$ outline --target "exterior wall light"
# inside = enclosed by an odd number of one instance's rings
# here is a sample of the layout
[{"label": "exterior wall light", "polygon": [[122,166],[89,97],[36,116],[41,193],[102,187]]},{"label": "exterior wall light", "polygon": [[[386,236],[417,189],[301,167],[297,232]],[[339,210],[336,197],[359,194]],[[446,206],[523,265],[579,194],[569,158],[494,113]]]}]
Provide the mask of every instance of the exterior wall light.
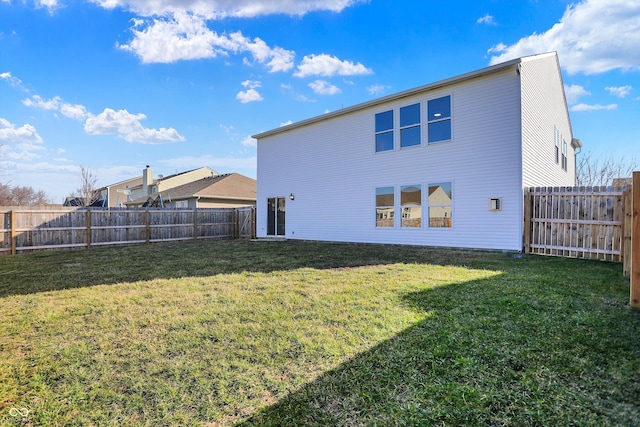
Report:
[{"label": "exterior wall light", "polygon": [[292,202],[295,198],[295,195],[292,193],[290,193],[289,198]]}]

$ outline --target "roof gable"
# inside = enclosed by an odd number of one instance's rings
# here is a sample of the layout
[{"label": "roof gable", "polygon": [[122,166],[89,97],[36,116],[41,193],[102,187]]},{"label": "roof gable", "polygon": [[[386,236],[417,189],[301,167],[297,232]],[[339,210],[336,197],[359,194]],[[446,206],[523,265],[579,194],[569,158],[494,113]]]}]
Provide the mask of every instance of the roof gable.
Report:
[{"label": "roof gable", "polygon": [[537,59],[553,56],[557,57],[557,52],[549,52],[515,59],[456,76],[379,98],[318,116],[314,117],[253,135],[252,138],[259,139],[311,124],[347,114],[381,104],[393,101],[436,89],[452,85],[473,79],[502,71],[511,67],[516,68],[523,62],[533,61]]}]

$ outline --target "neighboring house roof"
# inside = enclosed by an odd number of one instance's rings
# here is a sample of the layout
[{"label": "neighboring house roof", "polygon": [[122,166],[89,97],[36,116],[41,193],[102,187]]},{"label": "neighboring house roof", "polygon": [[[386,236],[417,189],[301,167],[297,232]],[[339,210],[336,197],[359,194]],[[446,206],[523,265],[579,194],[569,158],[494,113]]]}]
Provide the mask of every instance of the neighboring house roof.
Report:
[{"label": "neighboring house roof", "polygon": [[[197,168],[189,170],[176,173],[171,175],[165,176],[160,175],[158,178],[152,180],[152,184],[157,184],[163,181],[166,181],[182,175],[202,169],[206,169],[210,171],[210,173],[217,174],[215,171],[207,167],[200,167],[202,168]],[[143,187],[143,182],[134,186],[130,187],[132,190],[139,189]],[[142,176],[141,176],[136,179],[142,179]]]},{"label": "neighboring house roof", "polygon": [[523,63],[543,57],[548,56],[555,56],[557,61],[557,52],[551,52],[542,54],[529,56],[515,59],[439,81],[407,90],[341,109],[284,126],[253,135],[252,138],[259,139],[277,134],[318,122],[385,103],[411,96],[424,92],[459,83],[498,72],[513,67],[518,67]]},{"label": "neighboring house roof", "polygon": [[127,203],[136,205],[144,202],[151,198],[157,198],[159,194],[163,201],[176,200],[181,200],[195,198],[220,199],[226,199],[256,201],[256,180],[237,173],[231,173],[208,177],[153,194],[149,196],[142,197]]}]

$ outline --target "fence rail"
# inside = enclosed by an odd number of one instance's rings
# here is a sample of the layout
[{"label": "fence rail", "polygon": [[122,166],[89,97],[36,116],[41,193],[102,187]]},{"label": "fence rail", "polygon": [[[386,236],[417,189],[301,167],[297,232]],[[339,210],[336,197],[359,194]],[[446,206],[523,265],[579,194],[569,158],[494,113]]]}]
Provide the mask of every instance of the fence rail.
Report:
[{"label": "fence rail", "polygon": [[255,237],[255,207],[241,208],[183,209],[113,209],[43,210],[15,209],[4,213],[3,226],[0,230],[0,255],[14,254],[47,249],[77,248],[98,246],[200,239],[234,239]]},{"label": "fence rail", "polygon": [[[625,228],[625,205],[629,191],[624,187],[567,187],[545,188],[537,187],[526,189],[524,202],[525,222],[524,249],[526,253],[606,260],[619,262],[623,260],[626,240],[630,240],[630,228]],[[629,233],[628,239],[625,233]]]}]

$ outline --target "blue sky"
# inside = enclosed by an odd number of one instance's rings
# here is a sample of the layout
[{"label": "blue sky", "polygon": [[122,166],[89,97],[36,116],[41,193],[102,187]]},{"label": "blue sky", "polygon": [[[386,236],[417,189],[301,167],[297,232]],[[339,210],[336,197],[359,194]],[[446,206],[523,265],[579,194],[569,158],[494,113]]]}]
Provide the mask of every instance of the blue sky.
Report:
[{"label": "blue sky", "polygon": [[256,177],[256,144],[251,135],[358,103],[481,68],[516,57],[552,51],[559,53],[574,134],[594,157],[640,158],[640,0],[597,0],[572,2],[561,0],[513,1],[339,0],[0,0],[0,182],[43,190],[58,204],[80,185],[80,165],[95,171],[100,187],[140,175],[145,165],[151,165],[155,175],[208,166],[221,173],[234,172]]}]

